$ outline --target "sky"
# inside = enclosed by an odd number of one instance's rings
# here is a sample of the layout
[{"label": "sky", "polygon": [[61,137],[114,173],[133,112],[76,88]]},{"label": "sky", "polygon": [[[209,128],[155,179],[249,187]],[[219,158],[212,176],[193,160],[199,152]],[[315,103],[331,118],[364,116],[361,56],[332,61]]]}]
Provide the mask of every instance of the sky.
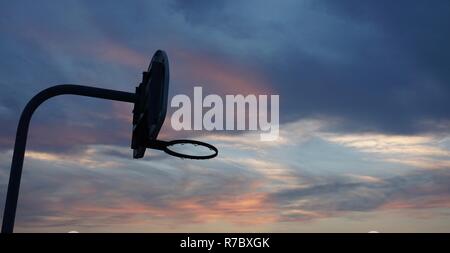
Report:
[{"label": "sky", "polygon": [[44,103],[36,112],[31,122],[16,219],[15,232],[250,232],[450,232],[450,33],[450,1],[335,1],[329,0],[271,1],[68,1],[1,1],[0,9],[0,218],[5,199],[15,133],[20,113],[30,98],[42,89],[61,83],[81,84],[133,92],[155,51],[161,48],[167,52],[170,63],[169,99],[178,94],[193,95],[193,86],[202,86],[204,94],[280,95],[280,137],[275,141],[261,142],[257,131],[173,131],[170,124],[171,107],[160,135],[161,139],[192,138],[214,144],[219,150],[218,158],[205,161],[184,160],[156,151],[148,150],[144,159],[133,160],[130,147],[132,124],[132,104],[72,96],[59,96]]}]

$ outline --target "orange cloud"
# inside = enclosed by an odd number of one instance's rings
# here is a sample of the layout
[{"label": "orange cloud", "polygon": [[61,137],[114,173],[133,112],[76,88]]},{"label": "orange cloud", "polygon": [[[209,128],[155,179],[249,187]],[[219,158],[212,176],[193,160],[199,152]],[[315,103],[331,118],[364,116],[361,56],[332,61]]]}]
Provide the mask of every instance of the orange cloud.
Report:
[{"label": "orange cloud", "polygon": [[216,196],[217,199],[213,201],[205,201],[201,198],[193,198],[174,203],[174,208],[182,212],[186,212],[193,215],[193,219],[197,222],[211,222],[221,220],[226,220],[233,223],[240,224],[261,224],[271,222],[277,219],[273,212],[273,208],[267,199],[267,194],[263,193],[246,193],[241,195],[224,197]]},{"label": "orange cloud", "polygon": [[179,49],[168,52],[172,60],[172,66],[177,70],[172,72],[175,78],[182,80],[188,77],[196,81],[191,85],[201,85],[220,93],[225,94],[274,94],[270,84],[266,79],[262,73],[249,66],[239,65],[234,65],[234,63],[224,61],[223,59],[216,58],[203,54],[190,52],[186,50]]},{"label": "orange cloud", "polygon": [[440,208],[450,208],[450,199],[447,195],[442,197],[434,197],[436,198],[431,197],[424,199],[420,200],[414,199],[409,200],[405,199],[390,201],[381,206],[380,209],[417,209]]},{"label": "orange cloud", "polygon": [[[136,224],[151,220],[153,224],[165,220],[170,223],[182,225],[190,224],[222,222],[228,222],[234,224],[251,225],[272,223],[277,220],[277,216],[273,213],[273,209],[267,201],[265,193],[251,193],[233,197],[227,197],[215,196],[215,201],[209,201],[199,197],[195,197],[177,200],[169,201],[163,206],[153,205],[150,203],[145,203],[130,199],[119,199],[116,203],[105,205],[84,204],[73,203],[73,206],[61,205],[51,205],[52,211],[60,211],[65,210],[63,215],[69,217],[85,217],[88,223],[90,218],[96,220],[96,217],[108,217],[108,223]],[[121,217],[115,220],[114,216]]]}]

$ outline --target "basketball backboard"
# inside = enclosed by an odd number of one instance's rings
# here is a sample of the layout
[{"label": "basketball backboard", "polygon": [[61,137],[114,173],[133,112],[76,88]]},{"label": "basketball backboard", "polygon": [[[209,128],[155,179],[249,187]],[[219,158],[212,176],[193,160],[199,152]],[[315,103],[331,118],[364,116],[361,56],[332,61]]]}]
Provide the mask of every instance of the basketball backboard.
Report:
[{"label": "basketball backboard", "polygon": [[133,158],[142,158],[144,155],[148,141],[156,140],[162,125],[163,125],[166,115],[168,99],[169,73],[169,67],[168,58],[165,52],[161,50],[157,50],[153,56],[147,71],[143,73],[143,77],[142,81],[136,89],[136,94],[137,100],[135,103],[133,111],[133,128],[131,149],[133,149]]}]

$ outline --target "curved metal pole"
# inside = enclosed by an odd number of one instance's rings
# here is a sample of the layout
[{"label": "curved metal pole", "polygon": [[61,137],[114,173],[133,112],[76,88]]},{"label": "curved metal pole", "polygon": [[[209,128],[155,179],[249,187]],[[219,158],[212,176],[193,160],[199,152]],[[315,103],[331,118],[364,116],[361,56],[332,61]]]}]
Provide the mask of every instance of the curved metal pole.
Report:
[{"label": "curved metal pole", "polygon": [[58,85],[45,89],[33,97],[28,103],[22,112],[17,129],[9,181],[6,202],[4,212],[2,228],[2,233],[12,233],[13,231],[20,184],[25,151],[29,124],[33,113],[39,105],[48,99],[55,96],[66,94],[78,95],[125,102],[134,103],[136,98],[135,93],[124,92],[120,91],[77,85],[68,85]]}]

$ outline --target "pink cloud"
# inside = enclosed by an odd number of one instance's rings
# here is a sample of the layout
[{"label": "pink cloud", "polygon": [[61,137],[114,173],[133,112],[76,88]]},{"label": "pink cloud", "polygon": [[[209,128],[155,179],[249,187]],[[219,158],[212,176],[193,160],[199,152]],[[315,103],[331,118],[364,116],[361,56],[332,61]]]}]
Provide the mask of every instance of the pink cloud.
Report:
[{"label": "pink cloud", "polygon": [[182,80],[188,79],[195,82],[188,85],[201,85],[210,90],[223,94],[274,94],[271,85],[267,80],[264,75],[257,70],[249,66],[242,64],[236,64],[219,58],[204,54],[180,49],[176,49],[168,52],[172,60],[172,66],[177,69],[173,71],[175,79]]}]

